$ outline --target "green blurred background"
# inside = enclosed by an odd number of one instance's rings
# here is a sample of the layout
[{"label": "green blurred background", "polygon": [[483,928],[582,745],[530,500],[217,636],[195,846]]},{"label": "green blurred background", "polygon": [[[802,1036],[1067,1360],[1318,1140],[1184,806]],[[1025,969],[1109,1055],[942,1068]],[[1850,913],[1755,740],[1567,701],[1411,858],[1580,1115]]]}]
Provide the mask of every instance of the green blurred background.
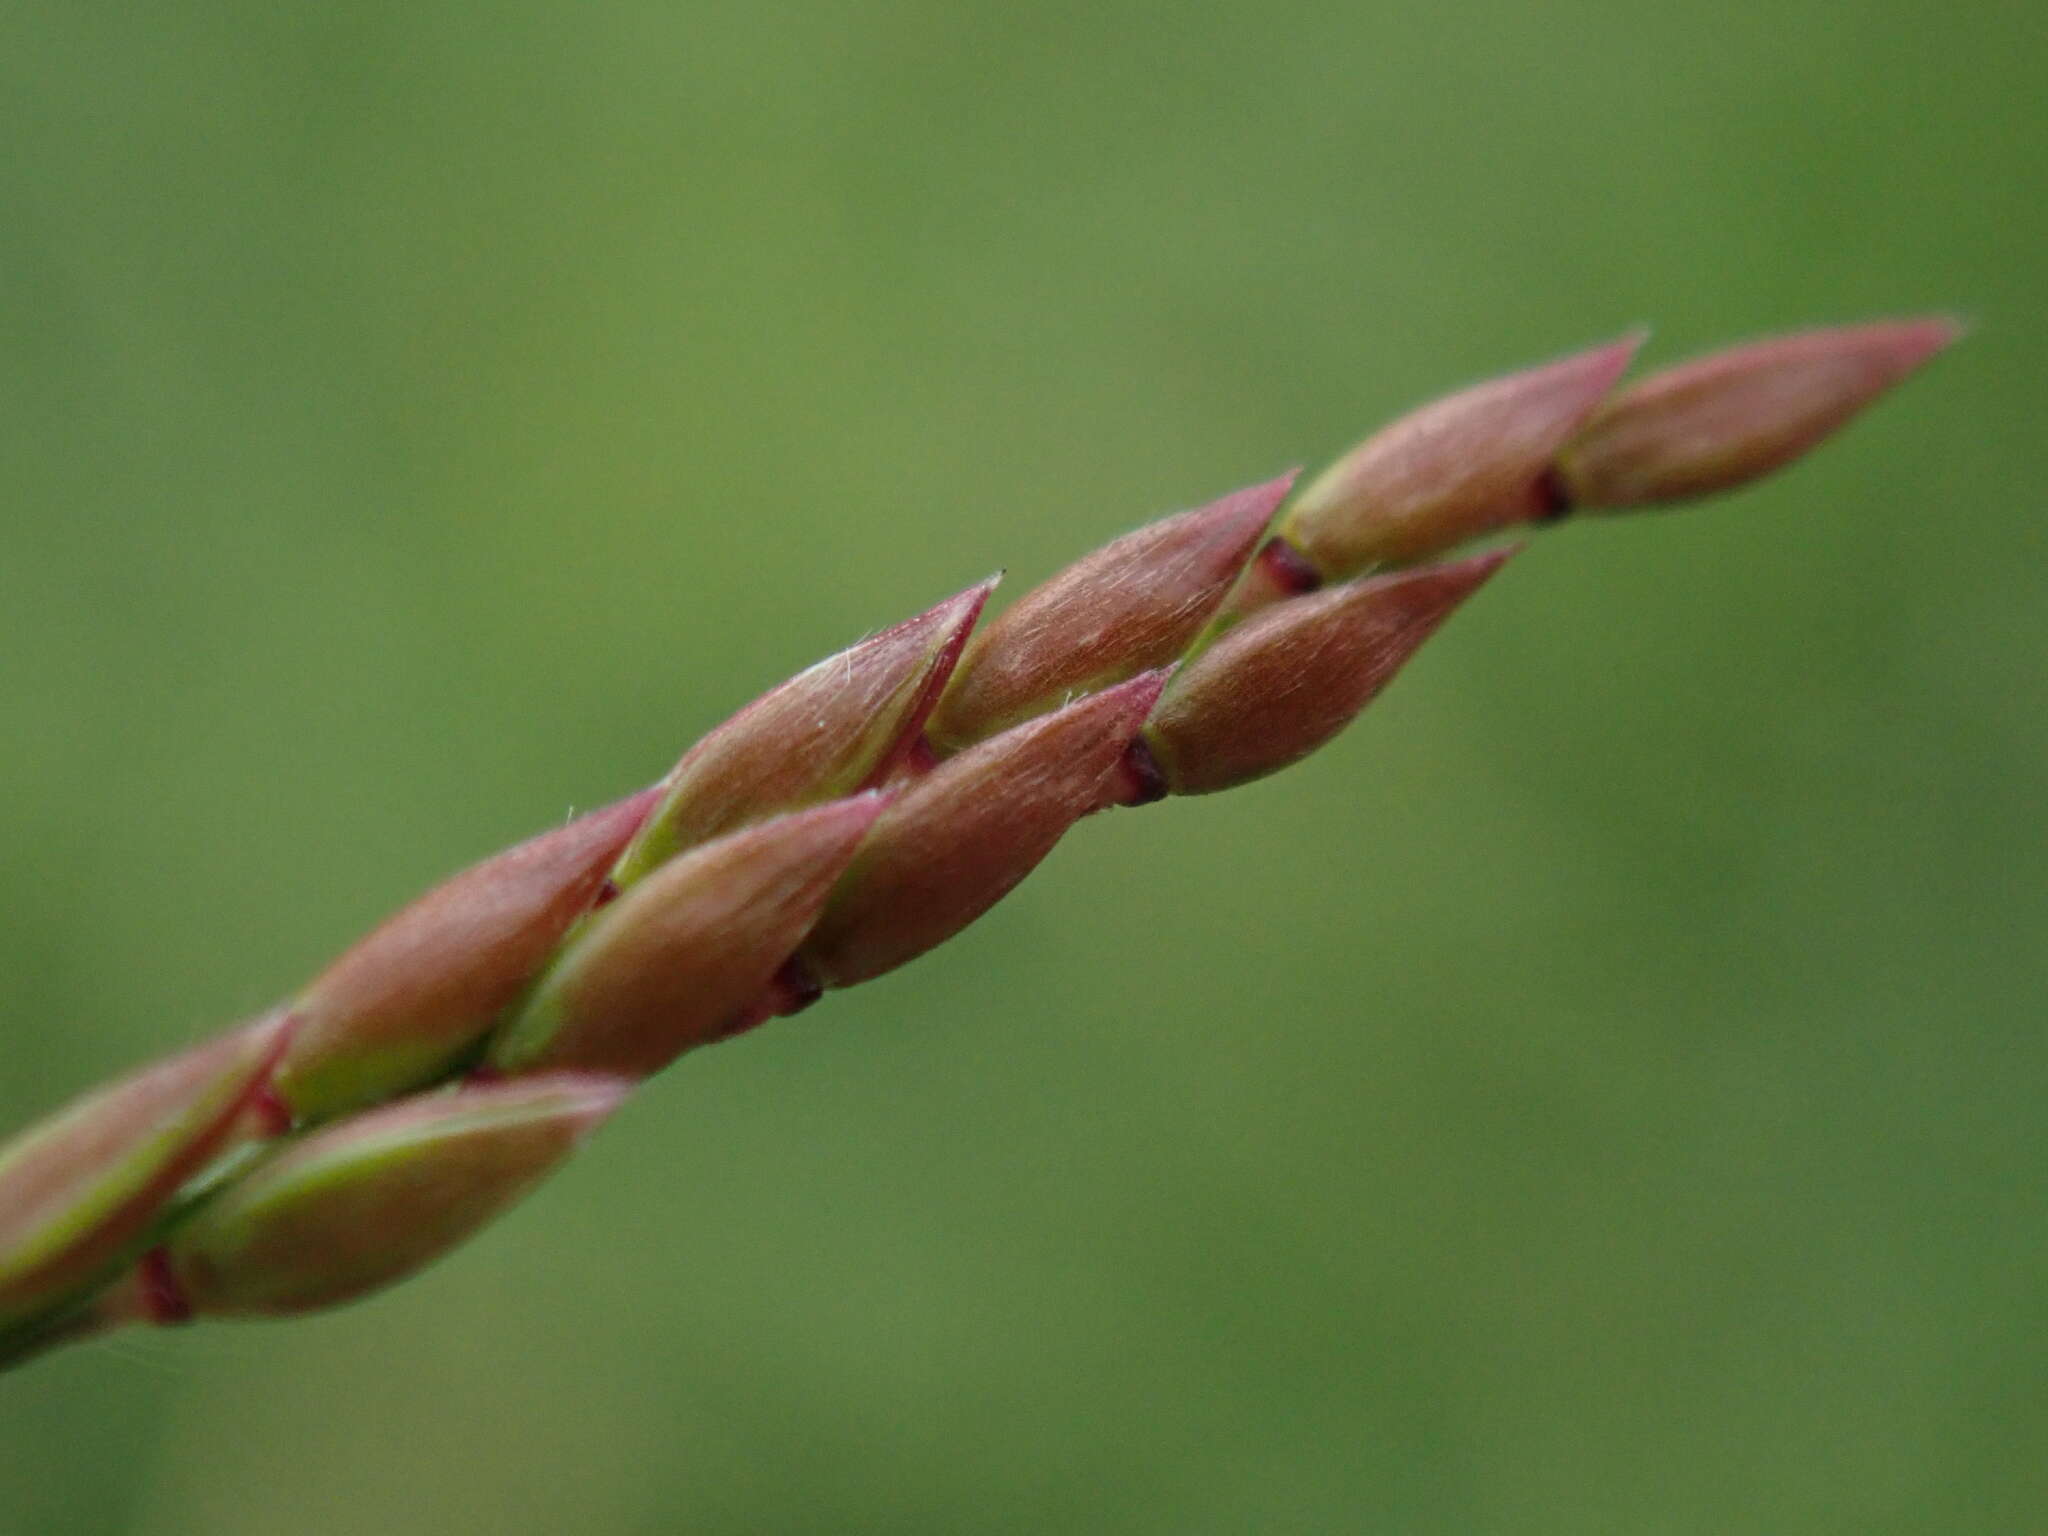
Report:
[{"label": "green blurred background", "polygon": [[2038,5],[1513,6],[465,5],[39,4],[9,7],[0,52],[0,930],[6,1123],[271,1001],[403,897],[474,857],[655,775],[697,732],[807,661],[1006,564],[1014,593],[1127,525],[1332,452],[1420,398],[1651,321],[1655,360],[1807,322],[1953,307],[1976,336],[1809,464],[1713,509],[1562,530],[1495,583],[1349,736],[1298,771],[1239,793],[1091,823],[989,921],[917,966],[662,1079],[534,1203],[416,1283],[331,1317],[131,1337],[48,1360],[0,1384],[0,1533],[1043,1532],[2013,1532],[2048,1525],[2047,1093],[2042,381],[2048,26]]}]

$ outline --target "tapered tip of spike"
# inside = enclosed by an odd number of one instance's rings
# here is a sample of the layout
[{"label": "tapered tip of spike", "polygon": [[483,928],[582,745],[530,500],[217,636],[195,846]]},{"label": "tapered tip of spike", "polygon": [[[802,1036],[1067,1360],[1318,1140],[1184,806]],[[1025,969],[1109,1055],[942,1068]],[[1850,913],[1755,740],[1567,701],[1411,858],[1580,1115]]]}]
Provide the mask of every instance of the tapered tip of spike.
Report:
[{"label": "tapered tip of spike", "polygon": [[1934,316],[1807,331],[1742,344],[1650,375],[1605,404],[1559,455],[1558,472],[1572,505],[1590,510],[1627,508],[1681,502],[1741,486],[1795,461],[1960,338],[1964,327],[1953,317]]}]

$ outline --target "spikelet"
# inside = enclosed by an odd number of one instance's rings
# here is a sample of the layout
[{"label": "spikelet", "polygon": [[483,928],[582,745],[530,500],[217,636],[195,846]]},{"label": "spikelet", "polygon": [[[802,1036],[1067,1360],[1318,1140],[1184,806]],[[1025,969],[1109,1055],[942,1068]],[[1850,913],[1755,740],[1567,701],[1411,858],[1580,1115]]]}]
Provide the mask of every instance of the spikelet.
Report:
[{"label": "spikelet", "polygon": [[660,783],[462,872],[389,919],[266,1019],[101,1089],[0,1149],[0,1365],[122,1322],[290,1313],[350,1300],[413,1273],[505,1208],[559,1163],[643,1079],[679,1055],[891,969],[952,936],[999,900],[1090,812],[1233,787],[1294,763],[1338,733],[1511,554],[1504,548],[1447,560],[1472,541],[1555,521],[1570,511],[1662,504],[1742,485],[1799,457],[1956,337],[1949,321],[1920,319],[1812,332],[1739,346],[1611,392],[1640,341],[1633,336],[1473,387],[1409,414],[1343,457],[1289,503],[1290,475],[1131,531],[1046,582],[969,640],[994,582],[984,582],[797,675],[707,734]]}]

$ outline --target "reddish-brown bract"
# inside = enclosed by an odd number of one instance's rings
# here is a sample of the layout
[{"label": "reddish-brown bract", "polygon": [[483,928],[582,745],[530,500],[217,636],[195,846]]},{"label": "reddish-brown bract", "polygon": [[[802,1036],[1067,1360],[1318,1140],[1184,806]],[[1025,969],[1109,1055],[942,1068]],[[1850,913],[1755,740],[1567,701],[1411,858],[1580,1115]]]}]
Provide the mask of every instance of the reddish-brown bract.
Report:
[{"label": "reddish-brown bract", "polygon": [[1035,868],[1075,820],[1106,803],[1105,788],[1161,689],[1164,675],[1151,671],[960,752],[905,788],[876,822],[799,956],[803,965],[825,986],[843,986],[881,974],[941,943],[976,919]]},{"label": "reddish-brown bract", "polygon": [[1377,567],[1404,565],[1538,515],[1540,479],[1558,451],[1612,387],[1641,344],[1638,334],[1534,368],[1495,378],[1410,412],[1343,457],[1308,486],[1281,519],[1280,534],[1331,583]]},{"label": "reddish-brown bract", "polygon": [[1800,333],[1738,346],[1653,375],[1627,389],[1598,411],[1560,457],[1559,476],[1573,504],[1584,509],[1619,508],[1695,498],[1758,478],[1796,459],[1956,339],[1960,327],[1946,319],[1916,319]]},{"label": "reddish-brown bract", "polygon": [[268,1080],[290,1031],[289,1019],[279,1013],[151,1065],[78,1101],[11,1149],[0,1165],[0,1323],[94,1277],[145,1232],[161,1205],[223,1146],[254,1095]]},{"label": "reddish-brown bract", "polygon": [[574,923],[590,908],[609,870],[656,803],[659,791],[650,788],[523,843],[450,879],[395,915],[343,955],[291,1005],[299,1026],[276,1078],[277,1091],[296,1116],[317,1120],[389,1098],[439,1077],[477,1044],[500,1012],[516,1000]]},{"label": "reddish-brown bract", "polygon": [[1268,609],[1238,625],[1175,674],[1145,729],[1145,738],[1168,785],[1177,794],[1203,794],[1248,782],[1297,761],[1334,736],[1379,692],[1444,619],[1500,566],[1510,552],[1495,551],[1455,563],[1431,566],[1336,587]]},{"label": "reddish-brown bract", "polygon": [[810,668],[752,702],[697,743],[663,782],[661,803],[613,873],[619,887],[629,886],[681,850],[780,812],[798,809],[880,783],[914,745],[995,583],[993,577]]},{"label": "reddish-brown bract", "polygon": [[807,932],[886,798],[867,794],[767,821],[681,854],[629,890],[543,979],[523,1013],[494,1040],[489,1063],[502,1073],[568,1069],[642,1078],[664,1067],[685,1050],[723,1037],[748,1006],[756,1002]]},{"label": "reddish-brown bract", "polygon": [[1177,659],[1230,589],[1294,482],[1294,472],[1241,490],[1201,508],[1160,519],[1122,536],[1075,563],[1013,604],[971,642],[926,732],[939,753],[951,753],[1040,714],[1081,693],[1094,691]]},{"label": "reddish-brown bract", "polygon": [[629,1093],[630,1083],[610,1078],[558,1074],[414,1098],[365,1113],[291,1142],[253,1169],[170,1238],[153,1277],[145,1269],[126,1304],[141,1311],[160,1303],[140,1294],[150,1280],[195,1315],[286,1314],[348,1301],[412,1272],[462,1240],[547,1175]]}]

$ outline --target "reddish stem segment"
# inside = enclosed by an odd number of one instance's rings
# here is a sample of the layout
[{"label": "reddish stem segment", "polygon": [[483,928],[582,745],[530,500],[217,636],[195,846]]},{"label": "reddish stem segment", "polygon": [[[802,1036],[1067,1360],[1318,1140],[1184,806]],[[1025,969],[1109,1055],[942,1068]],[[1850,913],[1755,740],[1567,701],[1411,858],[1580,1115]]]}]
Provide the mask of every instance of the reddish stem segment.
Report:
[{"label": "reddish stem segment", "polygon": [[1531,523],[1548,524],[1562,521],[1575,510],[1573,498],[1566,480],[1556,464],[1552,463],[1544,468],[1533,486]]},{"label": "reddish stem segment", "polygon": [[1149,742],[1141,735],[1132,740],[1126,749],[1112,781],[1112,791],[1108,799],[1109,804],[1128,807],[1150,804],[1167,797],[1170,792],[1169,781]]},{"label": "reddish stem segment", "polygon": [[175,1278],[165,1246],[159,1246],[148,1251],[139,1262],[136,1278],[141,1307],[148,1323],[159,1326],[172,1326],[189,1322],[193,1315],[193,1307]]},{"label": "reddish stem segment", "polygon": [[266,1082],[251,1099],[250,1111],[258,1135],[265,1139],[274,1139],[289,1133],[294,1123],[293,1113],[273,1084]]},{"label": "reddish stem segment", "polygon": [[1263,546],[1257,557],[1260,572],[1268,583],[1280,593],[1289,596],[1300,596],[1320,589],[1325,583],[1324,576],[1312,561],[1284,537],[1276,535]]}]

